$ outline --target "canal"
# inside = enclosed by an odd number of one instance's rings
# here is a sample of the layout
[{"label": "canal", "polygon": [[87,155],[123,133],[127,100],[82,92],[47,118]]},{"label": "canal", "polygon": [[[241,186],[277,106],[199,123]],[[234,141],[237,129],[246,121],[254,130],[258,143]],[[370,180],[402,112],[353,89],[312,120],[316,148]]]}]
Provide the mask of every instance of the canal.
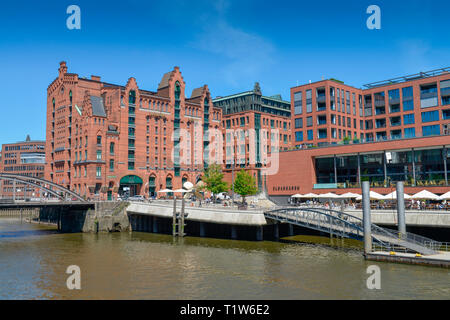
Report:
[{"label": "canal", "polygon": [[[58,234],[52,226],[32,225],[8,218],[0,218],[0,299],[207,299],[231,300],[236,299],[408,299],[450,299],[450,272],[446,269],[365,261],[362,256],[359,243],[334,239],[305,236],[298,236],[282,242],[253,242],[197,238],[174,239],[170,236],[144,233],[86,234]],[[68,290],[66,268],[71,265],[78,265],[81,270],[81,290]],[[366,272],[368,266],[376,264],[381,270],[381,290],[368,290],[366,283],[369,276]]]}]

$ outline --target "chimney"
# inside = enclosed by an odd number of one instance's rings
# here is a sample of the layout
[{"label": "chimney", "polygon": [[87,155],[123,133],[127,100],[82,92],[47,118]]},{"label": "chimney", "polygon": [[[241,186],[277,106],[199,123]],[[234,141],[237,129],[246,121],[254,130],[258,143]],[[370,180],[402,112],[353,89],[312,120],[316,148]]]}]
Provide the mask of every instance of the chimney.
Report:
[{"label": "chimney", "polygon": [[66,64],[65,60],[64,62],[63,60],[61,63],[60,61],[59,75],[62,76],[66,73],[67,73],[67,69],[68,71]]},{"label": "chimney", "polygon": [[101,81],[101,77],[99,76],[91,75],[91,80],[100,82]]}]

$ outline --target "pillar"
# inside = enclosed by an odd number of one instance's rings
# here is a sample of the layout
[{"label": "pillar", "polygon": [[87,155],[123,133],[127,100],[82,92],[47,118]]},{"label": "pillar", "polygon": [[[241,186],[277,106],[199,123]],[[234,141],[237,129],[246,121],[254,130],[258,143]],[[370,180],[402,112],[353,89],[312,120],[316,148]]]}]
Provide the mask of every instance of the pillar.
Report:
[{"label": "pillar", "polygon": [[279,239],[279,224],[277,223],[275,224],[274,225],[274,237],[275,239]]},{"label": "pillar", "polygon": [[407,235],[406,234],[405,209],[404,190],[404,182],[400,181],[397,184],[396,188],[397,194],[397,208],[398,224],[398,228],[399,234]]},{"label": "pillar", "polygon": [[234,240],[238,239],[237,238],[237,230],[236,226],[232,225],[234,226],[231,226],[231,238]]},{"label": "pillar", "polygon": [[200,223],[200,237],[205,237],[205,223],[201,222]]},{"label": "pillar", "polygon": [[289,236],[293,236],[294,234],[294,226],[292,224],[288,224],[288,234]]},{"label": "pillar", "polygon": [[370,181],[363,181],[362,186],[362,197],[363,209],[364,243],[364,253],[370,253],[372,250],[371,224],[370,201]]},{"label": "pillar", "polygon": [[172,229],[172,232],[174,237],[177,236],[177,220],[176,203],[176,197],[174,194],[173,211]]},{"label": "pillar", "polygon": [[157,222],[158,218],[157,217],[153,217],[153,233],[158,233],[158,220]]},{"label": "pillar", "polygon": [[259,241],[263,241],[263,228],[262,226],[258,226],[257,228],[256,226],[256,240]]}]

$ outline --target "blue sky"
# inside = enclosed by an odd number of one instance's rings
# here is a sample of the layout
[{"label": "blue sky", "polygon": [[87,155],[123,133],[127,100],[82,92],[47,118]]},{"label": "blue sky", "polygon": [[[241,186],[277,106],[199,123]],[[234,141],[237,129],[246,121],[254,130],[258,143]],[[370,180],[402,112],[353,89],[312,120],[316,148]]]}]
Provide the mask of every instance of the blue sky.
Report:
[{"label": "blue sky", "polygon": [[[255,81],[259,81],[264,95],[282,94],[283,98],[289,99],[289,89],[295,85],[333,77],[357,87],[367,83],[438,68],[450,66],[450,37],[448,26],[449,1],[381,0],[304,1],[270,0],[235,0],[105,1],[60,0],[56,1],[17,1],[3,2],[0,14],[0,144],[23,140],[29,133],[33,139],[45,139],[46,88],[56,77],[60,60],[67,61],[69,71],[83,76],[98,75],[108,82],[126,84],[128,77],[136,77],[139,87],[155,91],[163,74],[176,66],[180,67],[187,85],[188,95],[196,87],[208,84],[213,96],[222,96],[252,89]],[[70,30],[66,28],[67,6],[75,4],[81,8],[81,30]],[[377,4],[381,9],[381,30],[369,30],[366,26],[367,6]]]}]

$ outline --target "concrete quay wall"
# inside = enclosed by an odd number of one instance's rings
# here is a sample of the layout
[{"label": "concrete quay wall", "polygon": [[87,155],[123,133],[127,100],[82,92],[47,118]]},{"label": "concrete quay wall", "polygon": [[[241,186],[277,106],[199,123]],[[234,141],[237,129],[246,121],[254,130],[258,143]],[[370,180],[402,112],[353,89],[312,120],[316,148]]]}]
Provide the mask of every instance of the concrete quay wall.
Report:
[{"label": "concrete quay wall", "polygon": [[[427,227],[440,228],[450,228],[450,212],[446,211],[434,211],[406,211],[405,216],[407,226]],[[384,211],[380,210],[371,210],[371,222],[378,225],[390,225],[395,226],[398,224],[396,211],[388,210]],[[358,210],[346,210],[345,212],[349,214],[357,217],[362,219],[362,211]]]},{"label": "concrete quay wall", "polygon": [[[239,226],[265,226],[270,224],[265,218],[262,211],[244,211],[221,209],[212,207],[210,208],[204,208],[190,207],[186,206],[184,212],[188,214],[187,221],[191,221],[209,223],[234,225]],[[173,206],[160,204],[131,203],[126,210],[128,214],[148,215],[161,218],[173,218]],[[181,210],[181,205],[179,200],[177,210],[179,213]]]}]

